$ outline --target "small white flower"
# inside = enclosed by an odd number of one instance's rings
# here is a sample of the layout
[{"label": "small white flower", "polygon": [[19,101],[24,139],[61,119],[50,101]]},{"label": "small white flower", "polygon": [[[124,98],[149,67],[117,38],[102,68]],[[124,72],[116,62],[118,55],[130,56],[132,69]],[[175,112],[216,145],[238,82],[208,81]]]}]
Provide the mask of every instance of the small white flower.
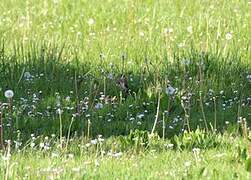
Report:
[{"label": "small white flower", "polygon": [[14,92],[11,90],[6,90],[4,94],[7,99],[11,99],[14,95]]},{"label": "small white flower", "polygon": [[113,75],[114,74],[110,73],[107,75],[108,79],[112,80],[113,79]]},{"label": "small white flower", "polygon": [[191,166],[191,161],[187,161],[183,164],[187,167]]},{"label": "small white flower", "polygon": [[70,98],[71,100],[70,96],[68,96],[64,99],[68,102],[70,102]]},{"label": "small white flower", "polygon": [[74,168],[72,168],[72,171],[75,172],[79,172],[80,170],[80,168],[78,167]]},{"label": "small white flower", "polygon": [[91,146],[91,145],[92,144],[88,143],[84,145],[87,147],[87,148]]},{"label": "small white flower", "polygon": [[40,148],[44,148],[45,144],[41,142],[39,145]]},{"label": "small white flower", "polygon": [[137,124],[138,125],[142,125],[142,122],[138,121]]},{"label": "small white flower", "polygon": [[168,85],[166,89],[167,96],[168,95],[173,96],[175,94],[176,90],[176,89],[169,85]]},{"label": "small white flower", "polygon": [[144,37],[144,32],[140,31],[142,32],[139,32],[139,36]]},{"label": "small white flower", "polygon": [[97,103],[95,106],[96,109],[102,109],[103,108],[103,104],[101,103]]},{"label": "small white flower", "polygon": [[173,33],[173,28],[165,28],[164,30],[164,34],[169,34]]},{"label": "small white flower", "polygon": [[190,65],[191,63],[190,59],[183,59],[182,62],[182,64],[186,65]]},{"label": "small white flower", "polygon": [[24,77],[27,81],[28,80],[32,78],[32,74],[31,76],[30,72],[26,72],[24,73]]},{"label": "small white flower", "polygon": [[198,148],[193,148],[192,150],[194,154],[199,154],[200,153],[200,149]]},{"label": "small white flower", "polygon": [[182,48],[185,47],[185,43],[183,42],[182,42],[178,44],[178,48]]},{"label": "small white flower", "polygon": [[248,76],[246,77],[249,83],[250,81],[251,83],[251,74],[248,74],[250,75],[246,75]]},{"label": "small white flower", "polygon": [[68,154],[69,159],[70,158],[74,158],[74,154]]},{"label": "small white flower", "polygon": [[89,26],[90,26],[94,25],[95,21],[93,18],[90,18],[87,22]]},{"label": "small white flower", "polygon": [[100,164],[98,160],[95,160],[95,165],[96,167],[100,166]]},{"label": "small white flower", "polygon": [[104,142],[104,139],[100,137],[98,139],[99,142]]},{"label": "small white flower", "polygon": [[121,152],[117,152],[119,153],[115,153],[114,152],[113,157],[119,157],[123,155],[123,153]]},{"label": "small white flower", "polygon": [[193,33],[193,29],[192,26],[188,26],[187,29],[187,30],[191,35]]},{"label": "small white flower", "polygon": [[35,143],[33,141],[30,145],[31,148],[35,147]]},{"label": "small white flower", "polygon": [[95,140],[91,140],[91,144],[92,144],[96,145],[98,141],[96,140],[98,139],[93,139]]},{"label": "small white flower", "polygon": [[166,147],[172,149],[174,146],[174,144],[167,144]]},{"label": "small white flower", "polygon": [[62,111],[59,107],[56,111],[57,114],[61,115],[63,113],[63,109]]},{"label": "small white flower", "polygon": [[136,119],[135,118],[132,117],[128,120],[132,121]]},{"label": "small white flower", "polygon": [[227,33],[225,37],[226,37],[226,40],[231,40],[233,36],[230,32],[228,33]]},{"label": "small white flower", "polygon": [[136,116],[140,119],[144,117],[144,114],[142,113],[140,114],[139,114]]}]

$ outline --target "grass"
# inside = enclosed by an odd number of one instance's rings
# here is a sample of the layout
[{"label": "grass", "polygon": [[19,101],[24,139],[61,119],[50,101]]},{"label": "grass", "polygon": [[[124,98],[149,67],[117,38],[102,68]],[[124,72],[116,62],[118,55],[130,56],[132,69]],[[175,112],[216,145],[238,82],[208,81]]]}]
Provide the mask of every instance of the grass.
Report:
[{"label": "grass", "polygon": [[[179,150],[176,143],[171,144],[170,141],[158,139],[157,136],[150,138],[147,147],[141,144],[140,147],[133,143],[127,146],[126,150],[121,149],[123,142],[118,138],[99,139],[96,144],[85,139],[80,139],[72,141],[68,149],[62,148],[55,143],[55,139],[48,137],[44,138],[34,137],[39,143],[34,146],[29,143],[20,151],[14,151],[12,155],[5,154],[1,160],[1,164],[0,175],[8,177],[12,179],[18,179],[22,177],[29,179],[123,179],[174,179],[202,179],[206,178],[215,179],[250,179],[250,173],[246,170],[247,166],[245,162],[245,145],[240,137],[235,137],[229,134],[219,135],[211,135],[212,140],[219,143],[212,146],[208,143],[203,143],[198,141],[185,149]],[[209,141],[210,137],[206,135],[204,139]],[[178,141],[185,144],[185,139]],[[195,148],[201,145],[205,148]],[[196,132],[202,136],[202,132]],[[137,153],[134,149],[138,149]]]},{"label": "grass", "polygon": [[[43,1],[25,1],[11,0],[7,2],[0,0],[0,62],[0,105],[7,102],[7,106],[1,106],[4,143],[5,147],[2,151],[3,162],[0,166],[0,175],[6,178],[17,179],[24,177],[26,173],[30,179],[42,177],[46,179],[50,176],[67,179],[78,178],[96,179],[105,178],[107,172],[110,179],[119,178],[154,179],[161,176],[200,179],[205,175],[214,179],[221,178],[230,179],[237,176],[241,179],[248,179],[249,175],[248,157],[243,158],[240,154],[248,154],[249,145],[247,135],[243,134],[241,126],[251,118],[251,89],[250,12],[250,2],[245,0],[239,1],[199,1],[132,0],[74,1],[65,0]],[[99,148],[82,152],[79,148],[91,142],[94,143],[100,134],[105,139],[106,155],[102,155]],[[234,139],[240,149],[248,152],[242,153],[234,146],[220,146],[228,139]],[[192,148],[200,148],[202,161],[198,163]],[[50,137],[49,151],[39,146],[48,141],[44,137]],[[6,98],[4,94],[8,89],[13,90],[14,94],[13,98]],[[124,154],[120,157],[114,158],[108,152]],[[60,157],[51,158],[53,150],[59,153]],[[147,139],[154,133],[159,138],[152,140]],[[165,144],[173,144],[175,149],[166,148]],[[152,145],[140,147],[141,139],[145,145],[149,143]],[[95,167],[95,160],[99,161],[101,166]],[[9,149],[11,157],[5,156]],[[67,156],[74,154],[73,159]],[[219,160],[213,157],[220,155]],[[55,167],[56,174],[52,174]],[[192,163],[188,167],[184,165]],[[137,172],[134,167],[138,167]]]}]

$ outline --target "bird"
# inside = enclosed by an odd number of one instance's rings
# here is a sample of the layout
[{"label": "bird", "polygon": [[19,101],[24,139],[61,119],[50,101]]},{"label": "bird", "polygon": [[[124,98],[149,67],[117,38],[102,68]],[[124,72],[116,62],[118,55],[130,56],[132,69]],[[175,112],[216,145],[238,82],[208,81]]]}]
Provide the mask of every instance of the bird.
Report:
[{"label": "bird", "polygon": [[124,74],[121,74],[116,83],[122,90],[127,96],[129,92],[128,82],[127,79]]}]

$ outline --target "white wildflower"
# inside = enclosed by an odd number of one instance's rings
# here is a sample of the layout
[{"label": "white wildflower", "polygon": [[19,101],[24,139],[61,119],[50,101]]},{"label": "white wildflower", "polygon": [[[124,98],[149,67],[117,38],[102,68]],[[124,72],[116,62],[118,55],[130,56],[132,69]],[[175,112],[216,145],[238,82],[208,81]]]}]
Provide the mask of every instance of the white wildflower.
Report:
[{"label": "white wildflower", "polygon": [[140,119],[144,117],[144,114],[142,113],[140,114],[139,114],[136,116]]},{"label": "white wildflower", "polygon": [[228,33],[227,33],[225,37],[226,37],[226,40],[230,40],[234,37],[233,36],[230,32]]},{"label": "white wildflower", "polygon": [[144,37],[144,32],[140,31],[142,32],[139,32],[139,36]]},{"label": "white wildflower", "polygon": [[35,143],[33,141],[30,145],[31,148],[34,148],[35,147]]},{"label": "white wildflower", "polygon": [[40,148],[44,148],[45,145],[42,141],[39,145]]},{"label": "white wildflower", "polygon": [[63,113],[63,109],[62,111],[59,107],[56,111],[57,114],[61,115]]},{"label": "white wildflower", "polygon": [[33,76],[29,73],[31,72],[25,72],[24,75],[25,80],[30,80],[32,77]]},{"label": "white wildflower", "polygon": [[68,154],[69,159],[70,158],[74,158],[74,154]]},{"label": "white wildflower", "polygon": [[114,152],[113,157],[119,157],[123,155],[123,153],[121,152],[117,152],[119,153],[115,153]]},{"label": "white wildflower", "polygon": [[169,34],[173,33],[173,28],[165,28],[164,30],[164,34]]},{"label": "white wildflower", "polygon": [[166,147],[172,149],[174,146],[174,144],[167,144]]},{"label": "white wildflower", "polygon": [[191,166],[191,161],[187,161],[183,164],[187,167]]},{"label": "white wildflower", "polygon": [[71,100],[70,96],[68,96],[64,99],[68,102],[70,102],[70,98]]},{"label": "white wildflower", "polygon": [[175,88],[169,85],[168,85],[166,89],[166,94],[172,96],[175,94],[176,90]]},{"label": "white wildflower", "polygon": [[95,140],[91,140],[90,143],[96,145],[98,141],[96,140],[98,139],[93,139]]},{"label": "white wildflower", "polygon": [[248,76],[246,77],[249,83],[250,82],[251,84],[251,74],[248,74],[250,75],[246,75]]},{"label": "white wildflower", "polygon": [[89,26],[90,26],[94,25],[95,21],[93,18],[90,18],[87,22]]},{"label": "white wildflower", "polygon": [[113,79],[113,75],[114,74],[110,73],[107,75],[108,79],[112,80]]},{"label": "white wildflower", "polygon": [[96,109],[102,109],[103,108],[103,104],[101,103],[97,103],[95,106]]},{"label": "white wildflower", "polygon": [[193,33],[193,29],[192,26],[188,26],[187,29],[187,30],[191,35]]}]

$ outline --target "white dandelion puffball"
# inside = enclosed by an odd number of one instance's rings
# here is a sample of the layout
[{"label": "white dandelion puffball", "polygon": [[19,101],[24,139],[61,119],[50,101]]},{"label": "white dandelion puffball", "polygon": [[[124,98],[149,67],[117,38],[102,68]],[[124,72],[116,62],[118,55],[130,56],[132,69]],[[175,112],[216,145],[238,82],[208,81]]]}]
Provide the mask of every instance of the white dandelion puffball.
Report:
[{"label": "white dandelion puffball", "polygon": [[25,72],[24,75],[25,80],[26,79],[29,79],[33,76],[29,73],[31,72]]},{"label": "white dandelion puffball", "polygon": [[14,92],[11,90],[6,90],[4,94],[6,98],[10,99],[11,98],[14,96]]},{"label": "white dandelion puffball", "polygon": [[176,90],[176,89],[171,86],[168,86],[166,89],[166,91],[167,95],[171,95],[171,96],[175,94]]}]

